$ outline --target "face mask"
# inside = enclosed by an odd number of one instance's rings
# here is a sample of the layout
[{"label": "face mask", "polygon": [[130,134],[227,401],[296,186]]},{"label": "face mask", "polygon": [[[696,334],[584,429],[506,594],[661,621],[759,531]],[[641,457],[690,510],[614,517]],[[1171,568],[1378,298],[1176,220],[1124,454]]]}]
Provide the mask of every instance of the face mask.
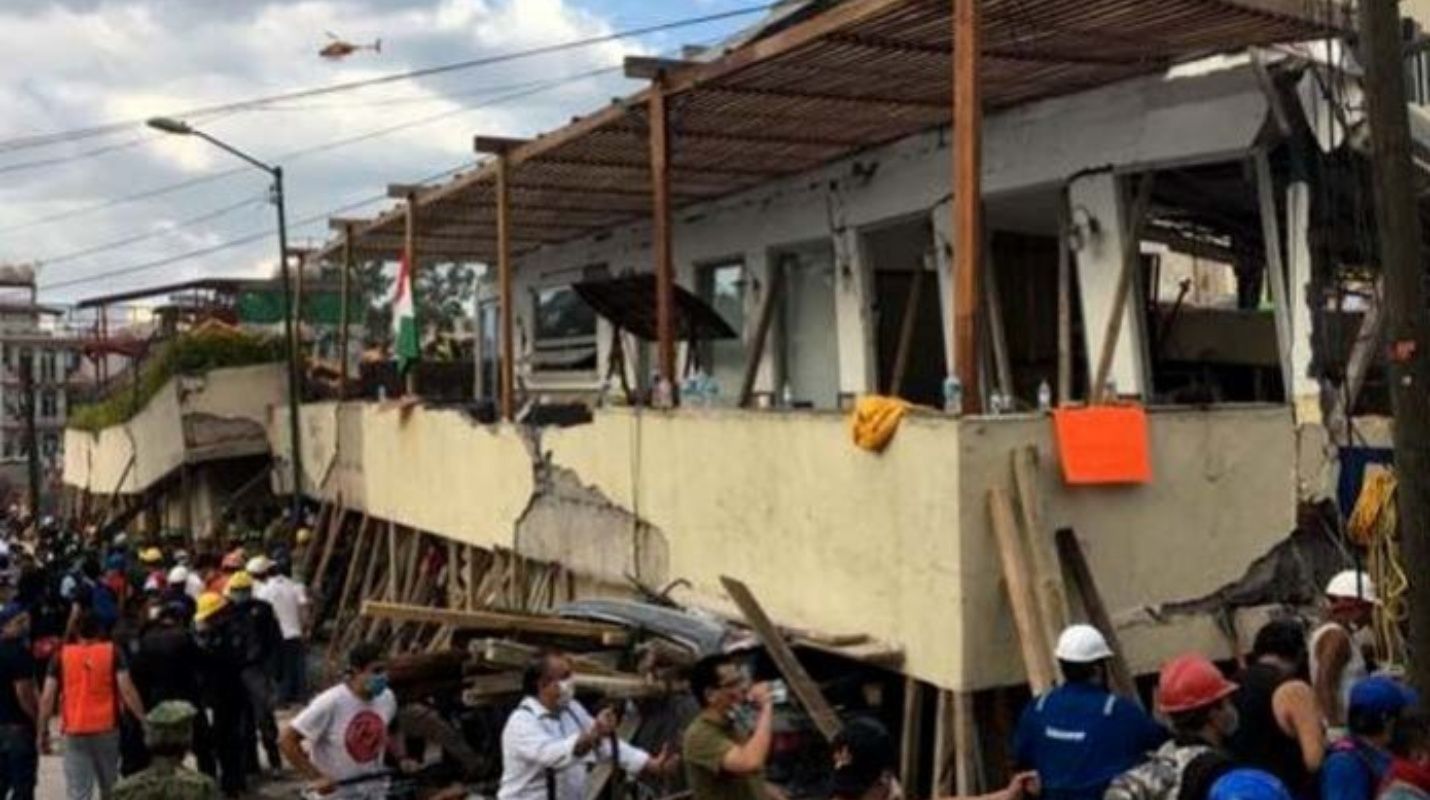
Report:
[{"label": "face mask", "polygon": [[375,698],[379,696],[388,689],[389,683],[386,673],[378,673],[369,677],[366,682],[366,688],[370,696]]},{"label": "face mask", "polygon": [[574,681],[568,678],[557,683],[559,693],[557,702],[560,707],[565,707],[570,705],[575,699],[576,694]]}]

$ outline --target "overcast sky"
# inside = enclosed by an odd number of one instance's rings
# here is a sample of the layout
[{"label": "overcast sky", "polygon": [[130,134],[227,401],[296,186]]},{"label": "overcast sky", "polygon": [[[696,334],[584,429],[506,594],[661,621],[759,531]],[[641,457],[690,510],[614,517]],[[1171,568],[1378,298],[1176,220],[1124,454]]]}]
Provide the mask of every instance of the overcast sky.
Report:
[{"label": "overcast sky", "polygon": [[[40,147],[15,148],[18,140],[418,68],[494,55],[757,5],[756,0],[5,0],[0,9],[0,180],[0,263],[40,261],[42,297],[52,303],[196,277],[258,275],[272,269],[273,238],[124,276],[94,277],[272,229],[273,211],[262,201],[268,180],[258,171],[244,171],[180,191],[45,223],[44,219],[235,168],[236,162],[203,142],[152,133],[136,125],[106,135]],[[530,137],[637,88],[614,73],[551,85],[562,78],[618,65],[627,53],[671,52],[683,44],[711,42],[759,18],[753,15],[587,48],[356,91],[286,102],[279,106],[202,120],[203,129],[261,157],[282,162],[287,173],[290,220],[298,221],[380,194],[388,183],[412,182],[470,162],[473,133]],[[339,63],[317,57],[331,32],[357,44],[382,39],[381,53],[360,52]],[[288,155],[342,139],[433,117],[425,124],[326,152]],[[325,221],[293,230],[296,245],[327,237]],[[80,258],[69,257],[99,245],[158,233],[163,234]],[[483,102],[540,86],[541,93],[484,106]],[[345,216],[368,215],[386,202],[345,212]]]}]

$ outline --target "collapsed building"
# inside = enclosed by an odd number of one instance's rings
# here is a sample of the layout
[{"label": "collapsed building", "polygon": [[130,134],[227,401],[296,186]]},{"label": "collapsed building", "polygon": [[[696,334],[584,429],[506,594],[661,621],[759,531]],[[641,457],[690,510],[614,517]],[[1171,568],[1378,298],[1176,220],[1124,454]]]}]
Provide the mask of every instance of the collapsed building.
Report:
[{"label": "collapsed building", "polygon": [[[630,61],[653,86],[531,141],[477,137],[487,161],[439,186],[392,186],[401,205],[369,221],[334,220],[342,235],[309,257],[351,267],[361,259],[488,264],[477,322],[476,396],[448,403],[360,398],[302,404],[299,428],[303,486],[291,482],[292,438],[276,368],[257,391],[227,390],[228,417],[261,421],[277,494],[299,492],[325,509],[326,527],[349,538],[333,561],[406,531],[434,544],[560,568],[517,606],[662,589],[682,604],[732,613],[721,578],[736,576],[784,626],[850,635],[936,699],[938,730],[953,725],[945,708],[997,715],[983,698],[1033,677],[996,498],[1017,498],[1035,574],[1064,583],[1051,552],[1055,530],[1081,553],[1136,676],[1183,649],[1235,656],[1240,608],[1306,599],[1337,562],[1334,521],[1298,512],[1337,495],[1342,449],[1384,443],[1383,428],[1357,422],[1385,411],[1382,369],[1376,362],[1377,279],[1358,84],[1341,6],[1285,0],[1174,0],[990,5],[985,14],[980,180],[955,167],[962,149],[950,102],[958,76],[950,3],[922,0],[795,3],[728,49],[690,62]],[[1150,480],[1112,487],[1069,486],[1046,408],[1111,398],[1145,406]],[[108,431],[67,433],[65,482],[92,493],[139,480],[146,417]],[[914,409],[881,454],[851,445],[846,414],[859,396],[888,393],[936,409],[948,400],[950,375],[958,376],[966,414]],[[373,567],[344,581],[343,597],[373,585]],[[973,212],[977,242],[955,221]],[[1421,152],[1430,130],[1413,110]],[[563,403],[590,407],[589,413],[550,412]]]}]

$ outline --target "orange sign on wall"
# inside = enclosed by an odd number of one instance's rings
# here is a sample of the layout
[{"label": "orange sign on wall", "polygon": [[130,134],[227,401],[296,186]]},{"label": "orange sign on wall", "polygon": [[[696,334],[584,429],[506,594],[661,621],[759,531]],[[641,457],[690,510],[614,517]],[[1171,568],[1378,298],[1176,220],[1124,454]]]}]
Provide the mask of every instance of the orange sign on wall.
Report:
[{"label": "orange sign on wall", "polygon": [[1054,411],[1055,436],[1065,481],[1070,485],[1142,484],[1152,482],[1146,410],[1139,405],[1111,405],[1060,409]]}]

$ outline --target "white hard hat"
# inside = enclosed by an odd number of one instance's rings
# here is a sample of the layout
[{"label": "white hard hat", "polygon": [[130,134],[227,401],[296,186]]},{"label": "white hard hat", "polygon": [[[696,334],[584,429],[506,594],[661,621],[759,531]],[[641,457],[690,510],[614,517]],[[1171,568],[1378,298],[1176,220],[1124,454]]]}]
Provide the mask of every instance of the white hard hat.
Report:
[{"label": "white hard hat", "polygon": [[172,585],[186,583],[189,577],[189,570],[181,564],[172,568],[167,575],[167,582]]},{"label": "white hard hat", "polygon": [[1351,570],[1346,570],[1337,574],[1328,582],[1325,593],[1328,597],[1342,599],[1361,600],[1378,605],[1379,601],[1376,587],[1370,576],[1363,571]]},{"label": "white hard hat", "polygon": [[248,560],[245,566],[245,571],[256,576],[265,574],[274,566],[274,562],[265,555],[260,554]]},{"label": "white hard hat", "polygon": [[1094,627],[1084,624],[1075,624],[1065,629],[1059,637],[1054,654],[1057,660],[1071,663],[1088,664],[1111,658],[1113,654],[1104,636]]}]

